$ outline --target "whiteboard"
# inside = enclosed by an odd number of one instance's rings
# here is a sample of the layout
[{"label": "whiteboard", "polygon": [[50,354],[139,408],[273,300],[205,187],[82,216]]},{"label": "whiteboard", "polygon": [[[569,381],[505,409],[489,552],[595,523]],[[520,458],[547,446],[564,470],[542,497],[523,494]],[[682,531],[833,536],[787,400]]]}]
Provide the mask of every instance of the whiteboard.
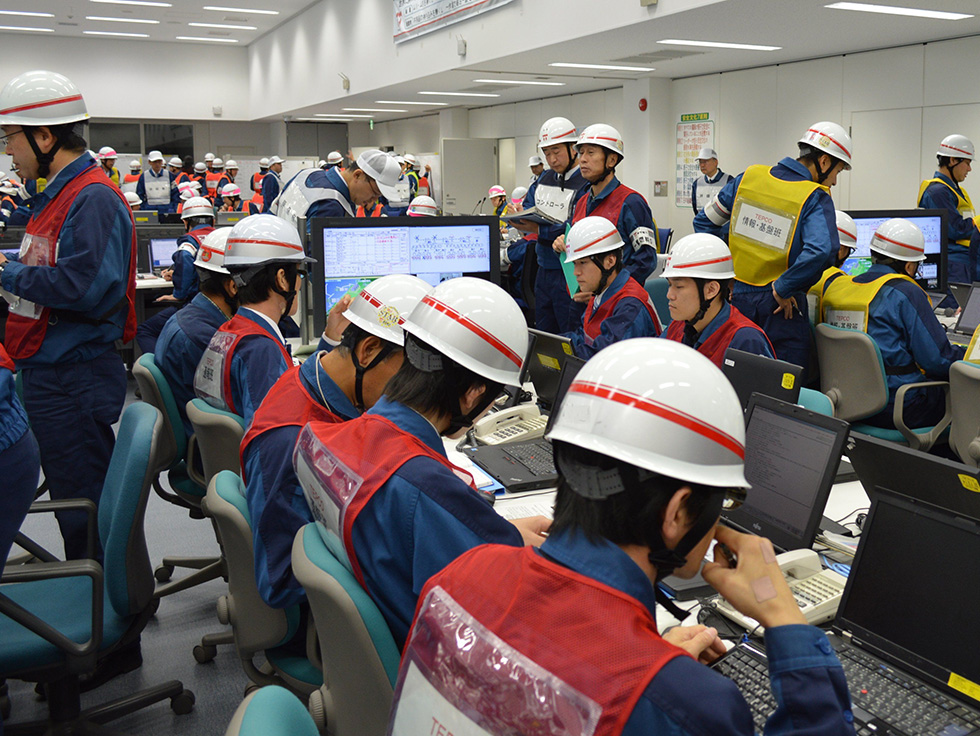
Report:
[{"label": "whiteboard", "polygon": [[294,176],[302,170],[316,167],[317,159],[308,157],[288,157],[283,163],[283,169],[280,177],[284,185],[290,181]]}]

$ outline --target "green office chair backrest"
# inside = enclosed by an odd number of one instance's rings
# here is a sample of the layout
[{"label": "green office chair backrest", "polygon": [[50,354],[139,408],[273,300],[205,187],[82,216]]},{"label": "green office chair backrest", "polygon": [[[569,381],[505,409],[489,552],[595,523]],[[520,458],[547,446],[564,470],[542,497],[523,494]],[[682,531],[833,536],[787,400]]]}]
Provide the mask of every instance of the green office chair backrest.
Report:
[{"label": "green office chair backrest", "polygon": [[672,320],[668,306],[667,293],[669,286],[668,280],[662,277],[657,277],[651,276],[644,284],[645,288],[653,303],[664,329],[666,329]]},{"label": "green office chair backrest", "polygon": [[883,359],[875,340],[865,332],[835,327],[828,324],[818,324],[814,330],[820,374],[821,391],[832,400],[836,417],[851,422],[877,414],[887,405],[889,394]]},{"label": "green office chair backrest", "polygon": [[197,445],[201,457],[205,480],[209,481],[223,470],[229,470],[237,474],[241,473],[239,454],[241,442],[245,432],[245,424],[243,418],[233,413],[216,408],[201,399],[196,398],[187,403],[186,408],[188,419],[193,427]]},{"label": "green office chair backrest", "polygon": [[138,358],[133,367],[133,374],[137,381],[143,401],[157,408],[163,416],[164,430],[160,437],[161,446],[160,460],[165,463],[163,468],[171,468],[185,459],[187,448],[187,438],[175,399],[164,375],[156,365],[152,353],[145,353]]},{"label": "green office chair backrest", "polygon": [[980,365],[964,361],[956,361],[951,366],[949,378],[950,383],[952,419],[950,428],[949,445],[957,454],[962,462],[975,468],[980,464]]},{"label": "green office chair backrest", "polygon": [[224,736],[319,736],[318,731],[307,709],[297,697],[284,688],[272,684],[250,693],[237,708]]}]

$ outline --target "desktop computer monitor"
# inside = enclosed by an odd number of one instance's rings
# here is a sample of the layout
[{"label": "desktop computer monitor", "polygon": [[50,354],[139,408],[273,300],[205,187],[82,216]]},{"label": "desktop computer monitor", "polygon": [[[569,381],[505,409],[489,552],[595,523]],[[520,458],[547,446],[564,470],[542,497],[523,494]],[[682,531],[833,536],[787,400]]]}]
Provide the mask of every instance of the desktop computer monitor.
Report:
[{"label": "desktop computer monitor", "polygon": [[907,210],[873,210],[847,211],[854,220],[857,230],[857,247],[841,268],[850,275],[858,275],[868,270],[872,264],[871,253],[869,247],[873,234],[882,223],[891,218],[902,218],[910,221],[920,228],[925,238],[925,260],[920,267],[917,283],[930,293],[944,293],[947,288],[947,260],[946,233],[947,212],[943,210],[911,209]]},{"label": "desktop computer monitor", "polygon": [[317,335],[323,332],[327,311],[346,294],[355,294],[376,278],[390,274],[412,274],[435,286],[442,281],[464,275],[482,278],[500,284],[499,225],[496,218],[481,216],[459,217],[313,218],[309,229],[311,255],[317,261],[311,268],[314,326]]},{"label": "desktop computer monitor", "polygon": [[156,272],[172,267],[173,262],[173,256],[178,247],[177,238],[160,238],[154,237],[149,240],[150,264],[152,270]]}]

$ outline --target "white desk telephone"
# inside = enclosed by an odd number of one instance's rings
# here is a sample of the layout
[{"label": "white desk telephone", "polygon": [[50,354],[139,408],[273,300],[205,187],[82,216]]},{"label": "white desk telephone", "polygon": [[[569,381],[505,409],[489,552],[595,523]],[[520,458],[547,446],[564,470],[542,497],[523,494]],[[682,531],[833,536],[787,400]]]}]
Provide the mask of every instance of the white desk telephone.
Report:
[{"label": "white desk telephone", "polygon": [[518,406],[491,413],[477,422],[474,426],[473,437],[479,444],[496,445],[510,442],[531,440],[543,437],[548,418],[542,415],[536,404],[524,404]]},{"label": "white desk telephone", "polygon": [[[814,625],[825,622],[833,618],[840,603],[846,582],[846,578],[834,571],[823,569],[818,554],[811,549],[790,550],[777,556],[777,561],[807,622]],[[740,613],[718,594],[709,599],[708,603],[721,614],[737,623],[747,630],[752,631],[761,626],[758,621]]]}]

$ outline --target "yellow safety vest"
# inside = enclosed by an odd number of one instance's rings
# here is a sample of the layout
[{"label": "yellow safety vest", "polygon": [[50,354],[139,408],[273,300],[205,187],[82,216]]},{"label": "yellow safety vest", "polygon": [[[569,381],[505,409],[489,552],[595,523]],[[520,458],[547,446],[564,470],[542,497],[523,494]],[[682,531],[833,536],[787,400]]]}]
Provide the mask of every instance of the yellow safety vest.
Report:
[{"label": "yellow safety vest", "polygon": [[834,281],[839,276],[847,274],[838,267],[830,267],[824,271],[819,281],[808,291],[807,296],[809,317],[811,324],[817,324],[819,321],[818,315],[822,315],[822,304],[824,292],[829,279]]},{"label": "yellow safety vest", "polygon": [[974,363],[980,363],[980,340],[977,339],[980,337],[980,327],[979,325],[973,334],[964,356],[964,360]]},{"label": "yellow safety vest", "polygon": [[829,187],[810,181],[785,181],[772,176],[770,166],[754,165],[745,171],[739,185],[732,210],[729,241],[737,281],[757,286],[765,286],[779,278],[789,266],[789,254],[803,205],[818,188],[829,194]]},{"label": "yellow safety vest", "polygon": [[[920,208],[922,197],[927,187],[934,183],[941,183],[952,191],[957,199],[957,210],[963,218],[973,219],[976,224],[974,208],[967,192],[961,186],[959,192],[947,182],[939,178],[934,178],[923,181],[920,185],[918,200]],[[964,247],[969,247],[971,243],[969,239],[954,241]]]},{"label": "yellow safety vest", "polygon": [[894,273],[885,275],[866,283],[858,283],[850,276],[839,277],[828,285],[823,295],[821,321],[837,327],[867,332],[870,305],[884,284],[892,280],[905,280],[915,284],[914,280],[903,274]]}]

